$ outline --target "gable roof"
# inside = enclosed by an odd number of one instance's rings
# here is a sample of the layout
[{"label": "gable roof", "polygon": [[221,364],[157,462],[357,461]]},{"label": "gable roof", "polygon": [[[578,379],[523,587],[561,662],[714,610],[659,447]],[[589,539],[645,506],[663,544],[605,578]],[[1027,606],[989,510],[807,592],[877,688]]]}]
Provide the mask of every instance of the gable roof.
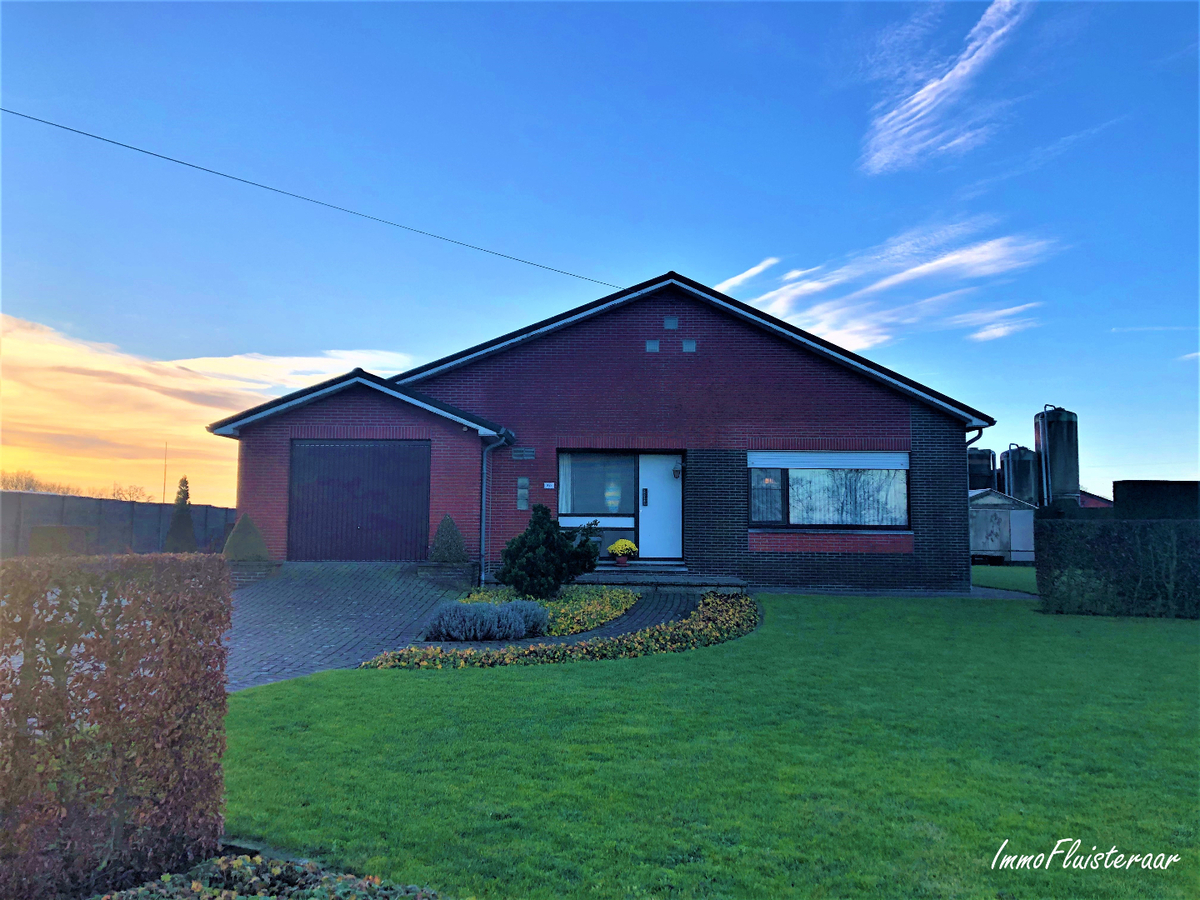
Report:
[{"label": "gable roof", "polygon": [[984,428],[995,424],[995,419],[984,413],[878,364],[675,272],[671,271],[657,277],[456,353],[398,374],[388,380],[398,385],[406,385],[492,354],[504,351],[516,345],[635,301],[662,288],[673,285],[701,300],[740,319],[786,339],[836,363],[886,385],[899,392],[938,408],[963,421],[966,428]]},{"label": "gable roof", "polygon": [[350,372],[281,397],[206,426],[209,432],[221,436],[238,437],[241,428],[270,417],[327,397],[356,385],[362,385],[409,404],[473,429],[481,436],[507,437],[512,433],[495,423],[404,387],[357,367]]}]

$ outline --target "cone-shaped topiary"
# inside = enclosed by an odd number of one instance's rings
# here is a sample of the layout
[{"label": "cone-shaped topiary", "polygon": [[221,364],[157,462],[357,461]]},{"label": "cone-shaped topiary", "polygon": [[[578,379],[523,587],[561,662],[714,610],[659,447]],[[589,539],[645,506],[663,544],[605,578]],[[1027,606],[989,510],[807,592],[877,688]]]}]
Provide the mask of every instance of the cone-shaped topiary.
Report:
[{"label": "cone-shaped topiary", "polygon": [[526,530],[508,542],[502,554],[503,565],[496,576],[500,582],[511,586],[518,594],[545,599],[553,596],[562,585],[574,580],[578,575],[594,570],[598,554],[598,547],[591,539],[597,531],[594,523],[582,528],[562,529],[545,505],[537,504],[532,509],[530,522]]},{"label": "cone-shaped topiary", "polygon": [[239,517],[224,546],[223,555],[228,562],[266,562],[271,558],[263,536],[248,514]]},{"label": "cone-shaped topiary", "polygon": [[436,563],[460,564],[468,561],[463,535],[450,515],[446,514],[439,524],[431,549],[429,557],[430,561]]},{"label": "cone-shaped topiary", "polygon": [[183,476],[179,482],[170,524],[164,543],[164,553],[187,553],[196,552],[197,546],[191,513],[190,494],[187,477]]}]

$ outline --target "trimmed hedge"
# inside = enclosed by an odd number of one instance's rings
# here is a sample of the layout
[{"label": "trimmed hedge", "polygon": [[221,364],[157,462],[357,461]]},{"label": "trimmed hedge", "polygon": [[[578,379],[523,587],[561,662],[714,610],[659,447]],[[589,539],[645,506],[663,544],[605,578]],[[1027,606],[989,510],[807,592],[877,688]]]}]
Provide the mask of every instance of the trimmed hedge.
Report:
[{"label": "trimmed hedge", "polygon": [[164,871],[181,868],[216,854],[223,825],[221,756],[224,750],[225,648],[221,640],[230,623],[230,584],[224,561],[216,555],[147,555],[118,557],[10,559],[2,563],[3,603],[0,607],[0,897],[21,900],[126,887]]},{"label": "trimmed hedge", "polygon": [[1037,579],[1043,611],[1053,613],[1193,618],[1200,618],[1200,522],[1185,520],[1109,520],[1037,519],[1035,525]]},{"label": "trimmed hedge", "polygon": [[429,561],[434,563],[449,564],[463,564],[469,560],[463,535],[451,516],[446,514],[439,524],[429,554]]},{"label": "trimmed hedge", "polygon": [[270,562],[271,556],[261,532],[248,514],[243,514],[238,518],[236,523],[225,542],[222,554],[228,562]]},{"label": "trimmed hedge", "polygon": [[482,650],[470,648],[412,647],[386,652],[361,664],[360,668],[406,668],[410,669],[484,667],[570,662],[593,659],[613,659],[632,658],[656,653],[677,652],[720,643],[742,636],[754,630],[759,622],[759,611],[756,601],[747,595],[711,592],[704,595],[696,610],[683,620],[665,623],[625,635],[570,643],[524,645]]},{"label": "trimmed hedge", "polygon": [[522,600],[498,604],[485,602],[469,603],[450,601],[439,604],[424,630],[424,641],[473,641],[516,640],[544,635],[548,624],[548,612],[535,602]]},{"label": "trimmed hedge", "polygon": [[225,856],[207,861],[182,874],[167,874],[139,887],[105,895],[97,900],[198,900],[205,897],[214,900],[260,897],[293,900],[398,900],[403,897],[412,900],[437,900],[437,894],[428,888],[412,885],[398,885],[373,876],[364,877],[326,872],[312,862],[298,862],[243,855],[235,857]]}]

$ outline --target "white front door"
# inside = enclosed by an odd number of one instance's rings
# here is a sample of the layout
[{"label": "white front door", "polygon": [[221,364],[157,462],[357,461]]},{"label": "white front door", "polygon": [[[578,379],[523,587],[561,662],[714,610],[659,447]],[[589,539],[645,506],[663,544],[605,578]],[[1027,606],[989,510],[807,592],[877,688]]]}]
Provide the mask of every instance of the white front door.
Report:
[{"label": "white front door", "polygon": [[682,459],[681,455],[644,454],[639,456],[638,531],[639,558],[682,559]]}]

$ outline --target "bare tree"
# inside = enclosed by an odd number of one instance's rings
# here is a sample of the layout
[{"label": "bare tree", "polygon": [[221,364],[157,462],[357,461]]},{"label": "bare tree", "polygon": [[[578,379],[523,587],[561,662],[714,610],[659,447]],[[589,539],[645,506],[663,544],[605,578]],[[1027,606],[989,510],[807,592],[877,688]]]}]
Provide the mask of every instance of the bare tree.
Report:
[{"label": "bare tree", "polygon": [[19,470],[14,472],[0,471],[0,488],[7,490],[13,490],[74,495],[83,495],[83,489],[74,485],[45,481],[37,477],[31,470]]}]

